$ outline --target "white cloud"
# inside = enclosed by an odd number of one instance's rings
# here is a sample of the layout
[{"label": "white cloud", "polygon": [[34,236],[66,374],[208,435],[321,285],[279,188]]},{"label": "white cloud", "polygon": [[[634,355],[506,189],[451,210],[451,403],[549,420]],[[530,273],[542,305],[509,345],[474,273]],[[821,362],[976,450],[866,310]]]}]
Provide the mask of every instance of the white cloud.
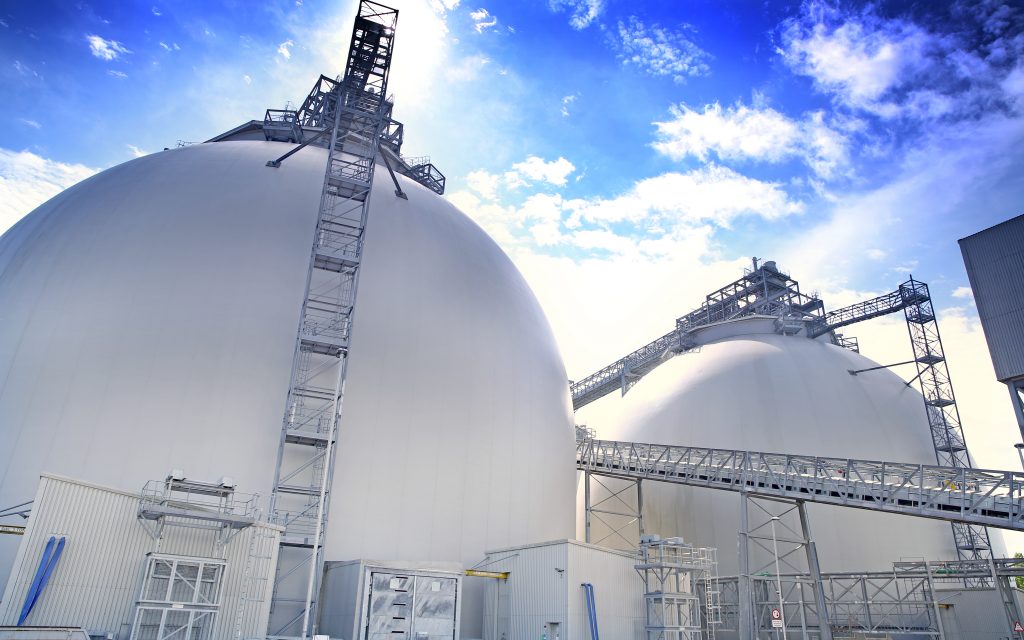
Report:
[{"label": "white cloud", "polygon": [[460,0],[431,0],[431,5],[434,11],[438,13],[443,13],[451,10],[455,8],[460,4]]},{"label": "white cloud", "polygon": [[[569,161],[563,157],[548,162],[537,156],[528,156],[525,161],[513,164],[513,169],[518,175],[533,181],[541,181],[558,186],[566,185],[567,176],[575,170],[575,166]],[[514,178],[509,180],[515,182]]]},{"label": "white cloud", "polygon": [[900,82],[904,69],[921,65],[930,36],[914,25],[899,20],[880,23],[865,22],[852,18],[832,30],[821,22],[809,27],[795,22],[784,33],[784,58],[795,71],[812,77],[821,88],[838,94],[851,105],[877,110],[884,115],[889,114],[892,108],[881,102],[881,98]]},{"label": "white cloud", "polygon": [[98,35],[88,34],[85,37],[90,49],[92,55],[102,60],[109,61],[115,60],[123,55],[132,53],[123,44],[115,40],[107,40]]},{"label": "white cloud", "polygon": [[38,122],[32,119],[21,118],[20,121],[27,126],[31,127],[35,129],[41,129],[42,125]]},{"label": "white cloud", "polygon": [[455,82],[464,82],[470,80],[476,79],[484,68],[491,63],[490,59],[481,55],[474,55],[464,57],[455,62],[444,71],[445,79]]},{"label": "white cloud", "polygon": [[964,286],[960,286],[953,290],[951,295],[956,298],[967,299],[973,299],[973,293],[970,287]]},{"label": "white cloud", "polygon": [[30,76],[38,78],[39,76],[38,72],[35,71],[20,61],[19,60],[15,60],[12,66],[19,75],[26,76]]},{"label": "white cloud", "polygon": [[654,224],[670,225],[712,223],[720,227],[728,227],[737,217],[754,216],[772,220],[803,212],[803,205],[790,199],[788,195],[778,184],[760,181],[737,173],[729,168],[710,164],[686,173],[671,172],[638,181],[628,193],[610,200],[571,200],[565,205],[574,212],[568,223],[572,227],[585,222],[604,225],[626,222],[649,225]]},{"label": "white cloud", "polygon": [[497,196],[497,191],[501,177],[482,170],[477,170],[470,173],[466,176],[467,185],[482,197],[487,200],[494,200]]},{"label": "white cloud", "polygon": [[492,15],[484,8],[480,8],[470,13],[470,17],[474,23],[474,28],[478,34],[489,28],[495,27],[498,21],[496,17]]},{"label": "white cloud", "polygon": [[279,45],[277,49],[277,53],[285,60],[289,60],[291,57],[291,53],[290,49],[294,46],[294,41],[289,39],[283,42]]},{"label": "white cloud", "polygon": [[242,76],[243,81],[247,84],[245,85],[251,85],[252,83],[252,77],[246,74]]},{"label": "white cloud", "polygon": [[689,76],[706,75],[710,70],[707,63],[711,56],[690,40],[680,31],[671,31],[656,24],[647,26],[639,18],[632,16],[626,22],[618,21],[616,44],[621,58],[625,64],[633,65],[653,76],[669,76],[679,83]]},{"label": "white cloud", "polygon": [[158,17],[162,15],[161,11],[155,6],[151,7],[151,11],[153,15]]},{"label": "white cloud", "polygon": [[149,155],[150,152],[140,149],[134,145],[128,144],[126,145],[131,152],[134,158],[139,158],[144,156]]},{"label": "white cloud", "polygon": [[176,43],[168,44],[163,41],[159,42],[159,46],[163,49],[167,51],[180,51],[180,46]]},{"label": "white cloud", "polygon": [[570,13],[570,18],[569,22],[571,27],[578,30],[584,29],[594,22],[601,14],[604,8],[604,0],[550,0],[549,5],[552,11],[559,12],[566,11]]},{"label": "white cloud", "polygon": [[560,112],[563,117],[569,117],[570,113],[569,109],[571,105],[575,102],[578,97],[578,94],[571,94],[563,97],[561,103],[561,108]]},{"label": "white cloud", "polygon": [[[915,229],[933,227],[936,221],[967,215],[988,198],[994,197],[991,186],[1019,172],[1021,160],[1017,151],[1024,142],[1024,119],[994,115],[972,123],[950,123],[931,128],[926,135],[916,141],[916,148],[905,158],[890,166],[890,174],[880,186],[838,192],[835,204],[821,211],[820,221],[777,249],[777,257],[801,273],[814,273],[821,282],[842,283],[859,274],[863,266],[863,258],[871,250],[901,263],[893,268],[908,267],[920,249],[905,242],[906,234]],[[887,277],[906,276],[893,270]]]},{"label": "white cloud", "polygon": [[1024,15],[996,2],[976,3],[970,8],[959,4],[951,9],[966,21],[954,30],[937,23],[926,28],[906,19],[883,19],[871,5],[857,13],[846,13],[834,5],[812,1],[805,4],[801,15],[783,24],[778,52],[793,71],[811,78],[818,89],[831,95],[837,104],[889,119],[903,117],[927,121],[943,119],[975,119],[980,115],[1016,103],[1013,63],[1024,54],[1024,38],[1019,37]]},{"label": "white cloud", "polygon": [[129,77],[126,73],[116,70],[108,69],[107,74],[112,77],[119,79],[125,79]]},{"label": "white cloud", "polygon": [[0,148],[0,235],[31,210],[68,187],[94,174],[97,170],[78,164],[68,164],[47,159],[27,151],[18,152]]},{"label": "white cloud", "polygon": [[658,139],[652,146],[659,152],[675,160],[681,160],[691,155],[705,162],[712,153],[722,160],[752,160],[768,162],[779,162],[794,157],[801,159],[820,177],[829,178],[847,163],[848,139],[843,133],[826,123],[824,113],[820,111],[804,114],[801,120],[794,120],[771,108],[763,106],[750,107],[740,103],[724,109],[717,103],[707,105],[700,111],[683,104],[670,108],[671,119],[655,123]]}]

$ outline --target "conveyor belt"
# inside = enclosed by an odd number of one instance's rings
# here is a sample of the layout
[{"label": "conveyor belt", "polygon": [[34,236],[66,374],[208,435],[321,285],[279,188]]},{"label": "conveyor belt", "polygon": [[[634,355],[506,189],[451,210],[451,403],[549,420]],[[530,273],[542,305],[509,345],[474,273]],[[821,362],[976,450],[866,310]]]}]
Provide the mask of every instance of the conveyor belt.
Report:
[{"label": "conveyor belt", "polygon": [[577,468],[591,473],[634,479],[650,480],[748,493],[760,496],[799,500],[1007,529],[1024,531],[1024,473],[1016,472],[877,461],[612,441],[585,438],[577,441]]}]

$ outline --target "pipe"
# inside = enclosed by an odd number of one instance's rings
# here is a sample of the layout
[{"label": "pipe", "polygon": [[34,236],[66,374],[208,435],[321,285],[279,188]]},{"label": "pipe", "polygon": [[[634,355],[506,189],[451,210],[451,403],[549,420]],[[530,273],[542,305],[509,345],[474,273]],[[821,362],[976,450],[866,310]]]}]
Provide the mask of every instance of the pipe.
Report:
[{"label": "pipe", "polygon": [[596,614],[596,605],[593,587],[592,583],[582,583],[581,586],[583,587],[587,606],[591,640],[599,640],[599,635],[598,624]]}]

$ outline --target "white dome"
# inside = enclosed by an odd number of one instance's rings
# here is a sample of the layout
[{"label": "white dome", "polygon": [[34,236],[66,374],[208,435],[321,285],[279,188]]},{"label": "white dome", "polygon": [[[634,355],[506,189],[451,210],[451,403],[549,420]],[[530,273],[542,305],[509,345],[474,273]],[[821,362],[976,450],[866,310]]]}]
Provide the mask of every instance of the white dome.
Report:
[{"label": "white dome", "polygon": [[[750,318],[707,329],[699,350],[669,360],[644,378],[624,398],[606,401],[608,420],[591,424],[601,438],[703,447],[936,464],[921,395],[887,369],[852,375],[848,372],[878,365],[854,352],[821,341],[775,334],[772,319]],[[947,523],[846,508],[810,505],[808,511],[823,571],[885,570],[902,558],[956,558],[951,529]],[[680,535],[696,545],[718,547],[721,575],[734,575],[737,570],[737,533],[739,526],[739,497],[734,493],[648,482],[644,484],[645,530],[665,536]]]},{"label": "white dome", "polygon": [[[0,239],[0,507],[32,499],[40,472],[47,471],[132,490],[178,467],[197,480],[233,476],[241,490],[261,492],[265,507],[272,482],[301,300],[327,153],[309,146],[273,170],[264,165],[292,145],[236,140],[157,153],[104,171],[46,202]],[[387,172],[380,170],[372,196],[325,551],[328,561],[359,558],[478,562],[486,549],[572,536],[574,490],[572,417],[565,372],[547,321],[528,286],[508,258],[480,228],[441,197],[401,177],[408,201],[396,198]],[[6,579],[18,540],[0,539],[0,584]]]}]

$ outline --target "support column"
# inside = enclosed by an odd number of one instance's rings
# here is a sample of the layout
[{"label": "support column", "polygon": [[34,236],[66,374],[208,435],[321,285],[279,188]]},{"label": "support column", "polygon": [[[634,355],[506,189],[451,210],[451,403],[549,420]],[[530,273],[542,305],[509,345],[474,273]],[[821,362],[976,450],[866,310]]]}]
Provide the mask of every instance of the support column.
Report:
[{"label": "support column", "polygon": [[812,537],[804,500],[799,500],[797,505],[803,536],[805,540],[805,548],[808,567],[813,581],[814,595],[818,611],[820,636],[821,640],[832,640],[831,624],[824,591],[815,543]]},{"label": "support column", "polygon": [[929,594],[933,607],[936,625],[939,635],[939,640],[945,640],[945,636],[944,629],[941,618],[939,605],[934,585],[932,569],[930,563],[926,560],[924,564],[926,572]]},{"label": "support column", "polygon": [[637,493],[637,512],[639,536],[642,538],[645,534],[643,510],[643,498],[642,479],[637,479],[636,483]]},{"label": "support column", "polygon": [[591,475],[589,471],[584,471],[585,493],[585,542],[590,543],[591,539]]},{"label": "support column", "polygon": [[738,538],[738,561],[739,565],[738,586],[738,622],[739,640],[755,640],[755,631],[753,627],[752,584],[750,576],[748,496],[745,491],[740,493],[740,526]]}]

